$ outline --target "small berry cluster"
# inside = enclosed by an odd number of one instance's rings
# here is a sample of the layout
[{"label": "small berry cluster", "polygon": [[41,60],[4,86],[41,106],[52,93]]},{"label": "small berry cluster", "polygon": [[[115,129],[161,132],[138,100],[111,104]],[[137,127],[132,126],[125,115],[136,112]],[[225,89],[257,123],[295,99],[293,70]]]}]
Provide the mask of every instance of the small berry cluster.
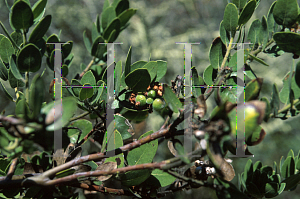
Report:
[{"label": "small berry cluster", "polygon": [[142,92],[140,93],[134,94],[136,93],[132,93],[129,99],[130,103],[136,105],[134,106],[138,109],[147,107],[150,108],[152,104],[152,106],[154,110],[158,111],[164,108],[165,104],[164,100],[162,98],[163,87],[157,82],[152,86],[152,89],[150,85],[147,89],[147,92],[143,93]]}]

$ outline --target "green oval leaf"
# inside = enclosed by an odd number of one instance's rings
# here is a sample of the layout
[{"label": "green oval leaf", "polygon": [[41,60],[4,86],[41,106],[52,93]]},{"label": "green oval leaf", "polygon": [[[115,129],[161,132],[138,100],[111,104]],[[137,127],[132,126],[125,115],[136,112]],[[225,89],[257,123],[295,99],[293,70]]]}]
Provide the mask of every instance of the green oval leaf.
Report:
[{"label": "green oval leaf", "polygon": [[[13,100],[12,96],[8,93],[1,80],[0,83],[1,87],[5,94],[8,98],[9,100],[13,101]],[[4,100],[3,99],[3,101],[4,101]]]},{"label": "green oval leaf", "polygon": [[24,84],[23,80],[16,78],[13,73],[11,69],[9,69],[8,73],[8,77],[10,85],[12,88],[20,87],[24,87],[25,86],[25,82]]},{"label": "green oval leaf", "polygon": [[132,8],[128,9],[121,13],[118,17],[119,18],[121,23],[121,27],[124,27],[133,15],[136,13],[137,9],[133,9]]},{"label": "green oval leaf", "polygon": [[273,14],[274,7],[276,3],[276,1],[274,1],[271,6],[268,12],[267,18],[268,26],[268,30],[270,33],[275,32],[275,31],[277,28],[277,24],[276,24],[274,19]]},{"label": "green oval leaf", "polygon": [[48,15],[44,17],[35,27],[30,35],[29,39],[29,43],[30,41],[31,43],[37,41],[43,37],[49,28],[51,23],[51,19],[52,19],[51,15]]},{"label": "green oval leaf", "polygon": [[86,48],[89,53],[91,53],[92,44],[91,43],[89,39],[86,35],[86,29],[83,33],[83,40]]},{"label": "green oval leaf", "polygon": [[127,139],[133,136],[131,134],[129,131],[132,131],[133,129],[131,125],[128,120],[124,117],[119,115],[115,115],[114,122],[115,120],[115,127],[121,135],[123,140]]},{"label": "green oval leaf", "polygon": [[176,179],[177,178],[159,169],[156,169],[152,171],[151,175],[147,180],[147,185],[149,185],[153,187],[158,187],[156,186],[163,187],[167,186],[173,183]]},{"label": "green oval leaf", "polygon": [[256,6],[256,1],[254,0],[250,0],[252,1],[249,1],[242,11],[239,18],[238,23],[238,25],[243,25],[247,23],[253,14]]},{"label": "green oval leaf", "polygon": [[223,43],[224,44],[227,46],[229,45],[230,39],[230,35],[229,31],[228,31],[225,29],[223,19],[220,24],[220,29],[219,27],[220,31],[220,36]]},{"label": "green oval leaf", "polygon": [[148,117],[149,113],[148,111],[150,110],[147,109],[143,110],[139,110],[129,109],[125,107],[124,107],[120,113],[122,116],[126,118],[135,122],[140,122],[144,120]]},{"label": "green oval leaf", "polygon": [[[136,165],[141,164],[153,162],[152,161],[156,153],[158,146],[158,141],[157,139],[142,145],[130,151],[129,152],[127,156],[127,161],[129,165]],[[148,132],[140,136],[139,140],[153,133],[153,131],[148,131]]]},{"label": "green oval leaf", "polygon": [[119,15],[124,11],[128,9],[129,9],[129,1],[127,0],[120,0],[115,9],[117,17]]},{"label": "green oval leaf", "polygon": [[44,101],[44,84],[43,80],[40,76],[39,74],[36,74],[32,80],[29,92],[29,105],[31,109],[33,112],[33,118],[35,118],[39,115],[42,105],[42,104]]},{"label": "green oval leaf", "polygon": [[262,78],[258,78],[253,80],[252,80],[246,85],[245,90],[245,101],[248,101],[257,99],[258,97],[262,86],[263,80]]},{"label": "green oval leaf", "polygon": [[147,169],[143,169],[145,170],[139,170],[126,172],[125,174],[121,175],[120,176],[121,181],[122,185],[127,186],[129,187],[138,185],[145,181],[151,175],[151,171]]},{"label": "green oval leaf", "polygon": [[132,71],[139,68],[144,68],[142,67],[148,63],[148,62],[140,60],[141,61],[138,61],[134,63],[130,66],[130,71]]},{"label": "green oval leaf", "polygon": [[62,45],[62,51],[65,58],[66,58],[70,55],[73,45],[73,41],[70,41],[66,42],[66,43]]},{"label": "green oval leaf", "polygon": [[106,50],[106,45],[102,44],[98,44],[100,43],[104,43],[104,40],[100,35],[93,43],[91,50],[91,55],[96,57],[100,59],[104,58],[103,57],[104,52],[105,53],[107,49]]},{"label": "green oval leaf", "polygon": [[201,76],[199,78],[198,73],[195,67],[192,67],[192,72],[191,70],[192,74],[191,76],[192,78],[192,83],[193,89],[192,87],[193,96],[197,98],[198,96],[202,94],[201,87],[199,86],[204,85],[204,82]]},{"label": "green oval leaf", "polygon": [[252,133],[248,138],[246,141],[245,141],[248,146],[254,146],[260,143],[261,143],[261,142],[264,138],[266,134],[266,133],[262,127],[260,126],[258,126]]},{"label": "green oval leaf", "polygon": [[95,86],[96,84],[96,80],[92,72],[90,70],[84,74],[81,80],[81,85],[88,84]]},{"label": "green oval leaf", "polygon": [[113,43],[117,38],[119,32],[118,32],[114,29],[111,33],[108,39],[107,40],[108,43]]},{"label": "green oval leaf", "polygon": [[99,103],[100,100],[103,93],[104,88],[104,84],[102,84],[101,87],[98,87],[95,94],[94,94],[92,98],[90,98],[90,104],[93,105],[97,103]]},{"label": "green oval leaf", "polygon": [[93,96],[94,92],[94,91],[93,87],[89,84],[84,84],[79,93],[79,99],[82,101],[88,98],[91,98]]},{"label": "green oval leaf", "polygon": [[61,70],[62,77],[66,77],[68,74],[68,66],[65,64],[63,64]]},{"label": "green oval leaf", "polygon": [[95,40],[99,35],[100,37],[100,34],[97,30],[96,24],[94,23],[92,23],[92,41],[96,41]]},{"label": "green oval leaf", "polygon": [[267,20],[265,16],[262,17],[261,26],[260,33],[260,37],[259,39],[262,45],[263,45],[262,48],[263,52],[267,44],[269,39],[269,35],[268,26]]},{"label": "green oval leaf", "polygon": [[276,32],[273,37],[276,43],[280,48],[286,52],[296,53],[296,54],[300,55],[300,48],[299,50],[300,42],[300,35],[296,33],[288,32]]},{"label": "green oval leaf", "polygon": [[277,24],[282,25],[286,27],[290,27],[296,22],[298,15],[298,11],[299,7],[297,1],[298,0],[277,0],[273,11],[274,18]]},{"label": "green oval leaf", "polygon": [[254,43],[259,43],[260,45],[259,41],[260,35],[261,25],[261,21],[260,23],[259,19],[257,19],[253,21],[249,29],[249,30],[248,34],[247,39],[251,41],[252,45],[256,44]]},{"label": "green oval leaf", "polygon": [[33,44],[28,44],[18,53],[17,58],[17,66],[20,72],[36,72],[41,68],[41,64],[42,58],[39,49]]},{"label": "green oval leaf", "polygon": [[253,164],[251,159],[249,159],[246,164],[244,168],[244,174],[243,178],[244,176],[244,180],[247,184],[247,182],[251,181],[253,173]]},{"label": "green oval leaf", "polygon": [[[49,131],[53,131],[59,129],[60,129],[64,126],[69,123],[69,121],[71,118],[75,113],[77,109],[77,99],[76,99],[73,97],[66,97],[62,99],[62,115],[61,119],[55,120],[56,121],[52,124],[46,127],[46,130]],[[52,102],[47,105],[48,107],[47,109],[54,107],[54,102]]]},{"label": "green oval leaf", "polygon": [[[18,46],[20,47],[23,42],[23,39],[22,34],[16,31],[15,31],[11,33],[11,37],[17,45]],[[15,50],[19,50],[16,48],[15,46]]]},{"label": "green oval leaf", "polygon": [[289,177],[295,174],[295,163],[293,157],[289,156],[285,159],[285,160],[281,168],[281,175],[283,179],[284,177],[284,179]]},{"label": "green oval leaf", "polygon": [[[281,102],[285,104],[289,102],[290,100],[290,87],[289,82],[290,72],[288,72],[286,76],[283,79],[283,87],[279,94],[280,100]],[[299,81],[299,79],[296,79],[295,73],[294,72],[291,81],[291,90],[292,90],[294,94],[294,98],[296,99],[300,97],[300,87],[297,85],[296,80]]]},{"label": "green oval leaf", "polygon": [[69,129],[68,131],[68,135],[70,139],[70,142],[75,144],[77,141],[77,140],[81,141],[93,128],[93,126],[91,122],[87,120],[83,119],[81,119],[71,123],[69,126],[70,127],[75,127],[79,128],[82,132],[80,136],[80,131],[76,129]]},{"label": "green oval leaf", "polygon": [[46,50],[49,56],[51,53],[52,53],[55,47],[55,45],[51,43],[58,43],[59,41],[59,39],[57,35],[56,34],[52,34],[52,35],[48,37],[46,43],[50,43],[52,44],[47,44],[46,46]]},{"label": "green oval leaf", "polygon": [[74,95],[78,97],[79,95],[80,89],[81,91],[82,84],[76,79],[72,79],[71,84],[71,85],[75,87],[72,87],[72,88]]},{"label": "green oval leaf", "polygon": [[169,107],[173,112],[178,113],[178,109],[182,108],[182,104],[178,98],[177,99],[175,92],[174,94],[172,90],[167,84],[163,84],[163,97],[165,101]]},{"label": "green oval leaf", "polygon": [[157,76],[155,81],[157,82],[161,80],[165,75],[167,71],[167,62],[165,61],[158,60],[157,63]]},{"label": "green oval leaf", "polygon": [[3,36],[2,39],[0,37],[0,56],[3,62],[8,63],[10,58],[14,52],[14,49],[11,42],[7,37]]},{"label": "green oval leaf", "polygon": [[224,28],[228,31],[231,32],[231,37],[234,37],[236,30],[236,29],[238,25],[238,12],[237,8],[234,4],[230,3],[226,6],[223,19]]},{"label": "green oval leaf", "polygon": [[222,38],[218,37],[216,38],[215,38],[210,48],[209,57],[211,65],[214,69],[217,69],[221,67],[226,51],[226,47],[221,40],[221,39]]},{"label": "green oval leaf", "polygon": [[25,99],[20,100],[16,105],[15,112],[15,114],[20,117],[25,117],[26,112],[27,113],[30,113],[28,104]]},{"label": "green oval leaf", "polygon": [[116,18],[116,14],[115,10],[113,6],[111,6],[107,8],[101,13],[100,23],[101,25],[101,29],[104,30],[105,30],[112,21]]},{"label": "green oval leaf", "polygon": [[12,6],[10,16],[10,22],[12,26],[12,28],[19,30],[20,29],[27,30],[33,23],[33,19],[34,17],[31,9],[29,5],[23,1],[18,1]]},{"label": "green oval leaf", "polygon": [[[237,106],[237,110],[233,109],[229,114],[231,129],[233,135],[235,136],[237,132],[242,134],[245,133],[245,140],[251,140],[252,136],[252,135],[262,122],[265,115],[266,104],[264,102],[256,100],[251,100],[253,101],[247,102],[244,104],[240,104]],[[239,129],[241,128],[236,129],[236,115],[245,115],[245,129]]]},{"label": "green oval leaf", "polygon": [[137,69],[129,73],[125,78],[125,82],[129,88],[130,87],[134,92],[142,92],[146,91],[147,87],[149,86],[151,81],[151,77],[147,69],[141,68],[143,69]]},{"label": "green oval leaf", "polygon": [[33,5],[32,10],[34,19],[34,23],[36,23],[41,19],[45,12],[45,8],[47,3],[47,0],[40,0],[38,1]]},{"label": "green oval leaf", "polygon": [[[105,162],[117,162],[117,167],[120,168],[124,166],[124,154],[122,153],[118,155],[112,157],[106,158]],[[118,130],[115,130],[114,133],[114,138],[113,142],[114,142],[115,149],[119,149],[118,148],[123,146],[123,140],[121,135]]]},{"label": "green oval leaf", "polygon": [[300,173],[293,175],[285,179],[280,183],[282,184],[286,184],[285,188],[284,186],[284,191],[287,191],[294,188],[300,181]]},{"label": "green oval leaf", "polygon": [[151,83],[157,75],[157,70],[158,66],[156,61],[151,61],[149,62],[142,67],[147,69],[149,73],[151,78]]},{"label": "green oval leaf", "polygon": [[217,76],[217,70],[215,70],[210,64],[204,71],[203,78],[206,84],[209,85],[214,85],[214,80]]},{"label": "green oval leaf", "polygon": [[265,196],[266,198],[270,198],[274,197],[278,195],[279,184],[274,182],[269,182],[271,183],[266,183],[265,190]]},{"label": "green oval leaf", "polygon": [[111,34],[115,29],[116,33],[113,39],[112,37],[113,42],[116,39],[120,31],[120,26],[121,22],[120,22],[119,18],[115,18],[107,27],[104,31],[103,36],[104,39],[108,40]]}]

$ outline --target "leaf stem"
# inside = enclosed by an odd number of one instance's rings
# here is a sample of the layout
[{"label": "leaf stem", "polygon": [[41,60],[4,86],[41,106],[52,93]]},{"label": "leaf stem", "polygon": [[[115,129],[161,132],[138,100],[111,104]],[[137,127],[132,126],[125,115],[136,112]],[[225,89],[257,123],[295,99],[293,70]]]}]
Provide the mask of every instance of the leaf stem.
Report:
[{"label": "leaf stem", "polygon": [[23,46],[25,46],[27,41],[25,30],[24,29],[22,33],[23,37]]},{"label": "leaf stem", "polygon": [[29,72],[27,72],[29,71],[25,72],[25,86],[26,90],[25,94],[26,98],[26,101],[29,102]]},{"label": "leaf stem", "polygon": [[[221,69],[224,68],[226,62],[229,56],[231,48],[232,48],[233,39],[235,38],[231,37],[230,40],[229,44],[227,48],[227,50],[222,63],[221,66]],[[220,68],[218,68],[218,72],[220,69]]]},{"label": "leaf stem", "polygon": [[77,116],[70,119],[70,122],[77,120],[90,114],[89,112],[84,112],[86,113],[83,113]]},{"label": "leaf stem", "polygon": [[95,57],[93,57],[93,58],[88,65],[80,75],[79,78],[80,76],[80,80],[86,72],[90,69],[93,64],[95,60]]},{"label": "leaf stem", "polygon": [[[288,105],[278,111],[278,114],[281,113],[288,111],[291,107],[291,104],[288,104]],[[296,106],[299,104],[300,104],[300,99],[296,99],[293,101],[293,105]],[[274,115],[274,113],[272,113],[268,116],[271,117],[275,116]]]}]

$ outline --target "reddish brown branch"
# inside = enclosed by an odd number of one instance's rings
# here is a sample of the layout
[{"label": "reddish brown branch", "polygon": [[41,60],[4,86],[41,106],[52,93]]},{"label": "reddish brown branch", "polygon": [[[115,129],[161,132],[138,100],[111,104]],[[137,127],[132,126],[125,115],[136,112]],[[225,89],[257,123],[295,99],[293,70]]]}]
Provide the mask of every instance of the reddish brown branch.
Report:
[{"label": "reddish brown branch", "polygon": [[83,172],[60,178],[52,180],[47,181],[45,184],[45,186],[61,185],[75,180],[80,177],[92,177],[104,175],[110,175],[120,173],[124,173],[128,171],[138,170],[145,169],[159,169],[163,166],[167,164],[166,163],[164,160],[163,162],[155,163],[150,163],[142,164],[131,166],[124,167],[110,170],[110,171],[97,170],[95,171]]},{"label": "reddish brown branch", "polygon": [[104,158],[109,157],[105,154],[112,154],[117,155],[122,153],[133,149],[157,139],[162,137],[169,136],[173,131],[177,131],[175,127],[183,121],[184,117],[183,110],[180,110],[180,116],[171,124],[164,129],[158,131],[139,140],[133,142],[123,146],[115,150],[104,153],[99,152],[99,153],[87,155],[70,161],[49,170],[38,176],[33,176],[26,179],[26,181],[33,182],[42,186],[46,186],[58,184],[74,179],[80,176],[94,176],[114,174],[118,172],[125,172],[130,170],[145,169],[152,169],[159,168],[162,164],[166,164],[166,161],[159,163],[152,163],[130,167],[126,167],[118,169],[113,170],[108,172],[106,171],[93,171],[84,173],[80,173],[70,176],[63,178],[52,180],[51,179],[55,177],[56,173],[80,164],[90,161],[98,161]]}]

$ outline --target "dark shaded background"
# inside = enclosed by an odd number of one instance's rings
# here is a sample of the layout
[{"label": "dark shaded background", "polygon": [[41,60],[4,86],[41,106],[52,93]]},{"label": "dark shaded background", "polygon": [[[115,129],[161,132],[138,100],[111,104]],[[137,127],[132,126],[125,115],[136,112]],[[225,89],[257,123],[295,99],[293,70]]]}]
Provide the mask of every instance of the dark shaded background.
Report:
[{"label": "dark shaded background", "polygon": [[[193,45],[193,64],[201,75],[209,63],[208,53],[212,40],[219,35],[219,25],[222,19],[227,1],[223,0],[136,0],[130,2],[130,7],[139,9],[130,21],[130,26],[121,33],[116,42],[124,42],[116,47],[116,62],[122,60],[124,66],[127,53],[130,46],[132,46],[132,63],[141,60],[148,61],[151,54],[151,60],[164,60],[168,62],[168,70],[166,76],[160,81],[168,83],[178,75],[184,75],[184,64],[183,45],[178,45],[174,42],[201,42],[201,45]],[[66,42],[70,40],[74,41],[73,52],[75,56],[67,77],[70,81],[79,71],[81,63],[89,64],[91,57],[84,45],[82,37],[83,31],[87,30],[87,36],[91,35],[92,22],[95,22],[97,14],[101,13],[104,1],[94,0],[49,0],[45,15],[52,14],[52,24],[46,35],[54,33],[58,34],[61,29],[61,41]],[[252,161],[261,160],[263,164],[272,166],[274,161],[279,162],[281,155],[287,156],[288,150],[292,149],[298,154],[300,138],[299,133],[299,116],[285,121],[278,119],[270,120],[268,124],[263,124],[267,134],[263,142],[257,146],[249,148],[255,156]],[[266,96],[270,100],[272,84],[277,83],[280,92],[283,85],[282,80],[292,65],[291,54],[285,54],[278,58],[273,58],[260,54],[259,57],[263,58],[269,67],[253,62],[251,66],[258,76],[264,78],[264,83],[260,97]],[[201,188],[172,194],[167,198],[200,198],[204,199],[215,198],[214,192],[209,189]],[[153,114],[146,120],[144,131],[151,130],[158,130],[163,121],[160,116]],[[260,4],[250,21],[257,18],[261,19],[263,15],[267,15],[268,9],[274,0],[264,0]],[[5,2],[0,0],[0,19],[11,34],[12,30],[9,25],[8,12]],[[14,103],[8,104],[2,92],[1,94],[0,107],[6,108],[6,114],[14,114]],[[52,101],[48,92],[50,82],[53,77],[53,73],[47,66],[45,85],[45,92],[47,92],[47,101]],[[236,158],[233,162],[236,174],[242,172],[247,159]],[[296,191],[283,193],[276,198],[294,199],[299,198],[300,190],[298,187]],[[172,155],[163,147],[159,153],[164,155],[155,157],[156,162]],[[214,104],[209,104],[209,111],[213,108]],[[40,73],[46,65],[44,60]],[[30,0],[32,6],[37,0]],[[237,176],[233,181],[237,186]],[[12,89],[8,91],[15,97]],[[110,198],[110,196],[101,196],[101,198]],[[8,0],[10,6],[14,1]],[[9,83],[1,81],[8,87]],[[0,33],[5,34],[1,28]],[[249,30],[249,22],[246,29]]]}]

